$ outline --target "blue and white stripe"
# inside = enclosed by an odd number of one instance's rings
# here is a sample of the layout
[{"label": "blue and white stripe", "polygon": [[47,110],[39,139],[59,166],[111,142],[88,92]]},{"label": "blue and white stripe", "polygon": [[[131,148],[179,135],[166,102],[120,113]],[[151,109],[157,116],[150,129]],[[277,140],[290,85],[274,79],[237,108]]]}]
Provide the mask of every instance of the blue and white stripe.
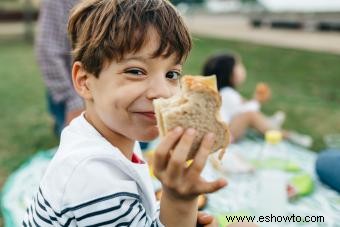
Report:
[{"label": "blue and white stripe", "polygon": [[157,227],[160,226],[157,220],[152,220],[147,214],[141,202],[141,197],[137,194],[122,192],[113,194],[94,199],[90,201],[70,207],[66,208],[59,212],[56,211],[44,197],[40,188],[39,191],[33,199],[31,206],[27,209],[26,216],[23,222],[24,227],[40,226],[44,227],[53,226],[61,226],[65,227],[72,226],[85,226],[89,227],[102,226],[153,226]]}]

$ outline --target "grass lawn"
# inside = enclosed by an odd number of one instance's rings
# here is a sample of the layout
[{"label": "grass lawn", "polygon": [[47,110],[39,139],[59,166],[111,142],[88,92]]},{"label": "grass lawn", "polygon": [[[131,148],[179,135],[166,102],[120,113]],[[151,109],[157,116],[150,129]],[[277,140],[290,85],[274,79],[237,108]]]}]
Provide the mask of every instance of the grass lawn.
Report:
[{"label": "grass lawn", "polygon": [[[286,128],[294,129],[300,132],[312,135],[315,141],[313,149],[318,150],[324,147],[322,140],[324,134],[340,132],[340,69],[339,65],[340,56],[335,55],[269,47],[247,43],[196,37],[193,51],[185,67],[185,73],[200,74],[202,62],[208,55],[218,50],[231,49],[240,53],[248,70],[248,80],[240,91],[247,97],[251,97],[255,84],[259,81],[265,81],[270,85],[273,91],[273,100],[263,108],[266,113],[271,114],[278,109],[284,110],[287,114]],[[57,141],[52,132],[52,125],[46,109],[45,94],[44,86],[36,64],[32,45],[26,44],[19,40],[0,40],[0,104],[1,108],[0,115],[0,188],[9,174],[18,167],[29,157],[38,150],[50,148],[56,145]]]},{"label": "grass lawn", "polygon": [[39,149],[46,149],[57,144],[56,138],[54,138],[51,128],[51,121],[47,113],[45,99],[45,93],[43,83],[36,64],[32,46],[19,41],[0,41],[0,74],[1,78],[0,89],[0,106],[2,107],[0,113],[0,171],[0,183],[7,177],[7,175],[21,164],[25,160]]},{"label": "grass lawn", "polygon": [[39,149],[46,149],[57,145],[57,141],[52,132],[50,120],[46,110],[44,86],[36,64],[32,46],[17,40],[8,41],[0,40],[0,105],[1,107],[0,116],[0,188],[1,188],[7,176],[29,157]]}]

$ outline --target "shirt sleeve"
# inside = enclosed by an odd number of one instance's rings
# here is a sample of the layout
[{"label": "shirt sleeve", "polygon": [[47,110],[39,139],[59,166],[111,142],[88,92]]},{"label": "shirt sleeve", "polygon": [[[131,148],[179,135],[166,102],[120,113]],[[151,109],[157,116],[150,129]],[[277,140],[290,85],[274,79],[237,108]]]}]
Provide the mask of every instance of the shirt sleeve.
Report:
[{"label": "shirt sleeve", "polygon": [[238,92],[233,89],[229,88],[230,89],[226,89],[221,92],[222,100],[222,104],[221,111],[222,119],[228,122],[236,115],[241,113],[248,112],[255,112],[260,110],[260,104],[257,100],[243,101],[241,96]]},{"label": "shirt sleeve", "polygon": [[52,97],[55,102],[66,102],[66,110],[68,111],[81,108],[83,107],[83,101],[77,94],[74,89],[71,80],[71,49],[67,34],[67,24],[70,8],[72,7],[68,2],[68,4],[61,0],[56,1],[54,0],[44,0],[41,9],[39,32],[36,41],[36,52],[39,65],[43,75],[44,81]]},{"label": "shirt sleeve", "polygon": [[221,111],[222,119],[227,122],[231,122],[230,121],[234,115],[238,112],[240,105],[242,105],[242,101],[241,97],[237,92],[230,88],[228,88],[221,91],[222,102]]},{"label": "shirt sleeve", "polygon": [[260,103],[256,100],[250,100],[245,102],[240,106],[238,111],[241,113],[246,112],[256,112],[260,110]]},{"label": "shirt sleeve", "polygon": [[104,225],[115,226],[129,226],[133,227],[144,226],[163,226],[159,220],[159,208],[154,212],[146,210],[143,204],[143,200],[138,193],[138,187],[136,183],[125,176],[123,171],[121,171],[106,157],[95,157],[87,160],[81,163],[74,172],[66,186],[62,204],[64,204],[61,213],[63,217],[61,217],[61,225],[80,226],[100,226]]}]

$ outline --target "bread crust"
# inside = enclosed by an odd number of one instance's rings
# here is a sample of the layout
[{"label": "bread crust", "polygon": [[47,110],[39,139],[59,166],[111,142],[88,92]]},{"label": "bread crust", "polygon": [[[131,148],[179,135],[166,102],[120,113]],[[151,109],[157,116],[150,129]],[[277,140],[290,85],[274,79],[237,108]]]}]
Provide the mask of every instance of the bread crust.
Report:
[{"label": "bread crust", "polygon": [[182,84],[184,91],[193,92],[199,92],[204,93],[213,97],[220,108],[221,105],[221,97],[218,92],[217,90],[217,86],[216,88],[206,83],[206,80],[201,76],[185,75],[182,79]]},{"label": "bread crust", "polygon": [[166,99],[162,98],[154,100],[154,104],[157,121],[161,137],[166,135],[171,130],[177,126],[180,126],[184,128],[195,128],[197,131],[197,135],[194,141],[187,159],[191,159],[195,156],[204,135],[209,132],[213,132],[215,135],[215,141],[212,152],[220,151],[220,157],[222,157],[229,143],[229,130],[227,124],[222,121],[220,117],[221,98],[217,90],[217,86],[212,83],[209,78],[198,76],[193,76],[189,75],[183,77],[181,81],[182,89],[181,95],[179,95]]}]

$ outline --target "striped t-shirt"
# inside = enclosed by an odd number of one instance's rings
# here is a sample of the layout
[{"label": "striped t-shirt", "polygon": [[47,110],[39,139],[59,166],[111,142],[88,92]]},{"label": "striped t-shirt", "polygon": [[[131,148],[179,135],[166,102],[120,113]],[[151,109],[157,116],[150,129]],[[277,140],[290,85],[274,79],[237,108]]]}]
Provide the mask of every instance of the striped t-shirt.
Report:
[{"label": "striped t-shirt", "polygon": [[159,211],[154,194],[147,164],[138,160],[140,150],[136,150],[132,161],[127,159],[120,151],[101,136],[86,120],[82,115],[71,122],[71,124],[63,130],[59,148],[51,162],[43,178],[38,191],[34,197],[31,204],[28,208],[22,226],[129,226],[163,226],[159,220]]}]

